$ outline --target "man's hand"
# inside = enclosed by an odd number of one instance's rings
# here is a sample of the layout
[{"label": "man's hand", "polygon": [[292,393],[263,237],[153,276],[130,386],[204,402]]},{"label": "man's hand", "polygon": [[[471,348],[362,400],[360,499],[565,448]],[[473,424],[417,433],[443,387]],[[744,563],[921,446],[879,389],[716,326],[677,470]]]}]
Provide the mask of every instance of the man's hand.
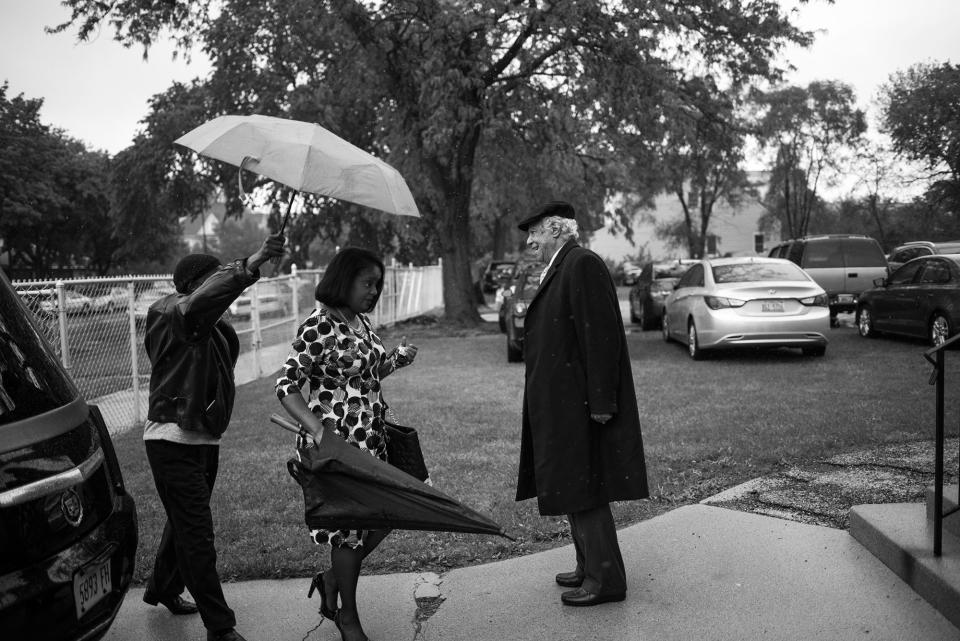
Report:
[{"label": "man's hand", "polygon": [[604,424],[611,420],[614,414],[590,414],[592,420],[601,424]]},{"label": "man's hand", "polygon": [[247,268],[251,271],[256,271],[262,264],[271,259],[283,256],[285,252],[285,244],[286,240],[284,234],[272,234],[267,237],[259,249],[247,259]]}]

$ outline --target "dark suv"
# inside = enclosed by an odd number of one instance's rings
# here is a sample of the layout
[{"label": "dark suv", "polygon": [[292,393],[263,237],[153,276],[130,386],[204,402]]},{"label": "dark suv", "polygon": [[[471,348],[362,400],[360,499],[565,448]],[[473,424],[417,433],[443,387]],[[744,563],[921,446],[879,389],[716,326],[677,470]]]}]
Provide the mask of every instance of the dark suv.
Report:
[{"label": "dark suv", "polygon": [[960,253],[960,241],[935,242],[923,241],[912,241],[896,247],[892,250],[888,257],[888,262],[891,273],[903,264],[916,257],[938,254],[951,254]]},{"label": "dark suv", "polygon": [[137,540],[136,505],[126,489],[108,432],[98,408],[86,403],[33,322],[33,318],[5,275],[0,270],[0,636],[5,639],[90,640],[102,637],[116,616],[131,581]]},{"label": "dark suv", "polygon": [[878,242],[871,237],[860,235],[823,235],[785,241],[772,248],[768,255],[772,257],[787,258],[805,270],[828,294],[831,320],[831,326],[836,326],[838,312],[855,312],[860,293],[872,287],[875,279],[888,277],[889,273],[887,260]]}]

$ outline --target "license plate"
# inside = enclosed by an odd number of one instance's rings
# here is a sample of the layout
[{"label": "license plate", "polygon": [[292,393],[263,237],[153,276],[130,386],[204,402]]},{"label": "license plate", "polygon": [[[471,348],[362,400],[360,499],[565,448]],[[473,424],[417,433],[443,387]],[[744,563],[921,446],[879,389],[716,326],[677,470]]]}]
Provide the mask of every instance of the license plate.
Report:
[{"label": "license plate", "polygon": [[842,294],[837,296],[837,303],[853,303],[854,299],[853,295],[846,294]]},{"label": "license plate", "polygon": [[524,327],[524,317],[514,317],[514,326],[518,328],[520,328]]},{"label": "license plate", "polygon": [[783,303],[779,301],[768,301],[761,303],[761,311],[765,313],[782,313],[784,310]]},{"label": "license plate", "polygon": [[73,580],[73,587],[75,599],[75,606],[77,618],[82,618],[95,605],[112,591],[112,582],[110,561],[109,559],[101,563],[83,568],[75,573]]}]

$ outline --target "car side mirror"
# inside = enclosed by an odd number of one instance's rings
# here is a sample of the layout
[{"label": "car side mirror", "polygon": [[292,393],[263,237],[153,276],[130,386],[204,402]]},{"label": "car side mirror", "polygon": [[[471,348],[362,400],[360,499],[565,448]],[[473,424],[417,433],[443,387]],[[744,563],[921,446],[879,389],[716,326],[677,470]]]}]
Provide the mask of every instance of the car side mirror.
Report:
[{"label": "car side mirror", "polygon": [[882,277],[873,280],[873,285],[876,287],[885,287],[887,284],[887,279]]}]

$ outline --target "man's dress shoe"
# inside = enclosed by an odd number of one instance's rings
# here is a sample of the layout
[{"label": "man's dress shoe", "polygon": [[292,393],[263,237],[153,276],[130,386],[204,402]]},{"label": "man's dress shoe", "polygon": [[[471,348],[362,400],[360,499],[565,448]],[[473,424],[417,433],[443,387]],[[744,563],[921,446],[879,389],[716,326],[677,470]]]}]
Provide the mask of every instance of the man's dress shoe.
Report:
[{"label": "man's dress shoe", "polygon": [[583,607],[597,605],[602,603],[623,601],[626,595],[625,592],[600,594],[595,594],[587,591],[581,588],[564,592],[561,596],[562,603],[566,605]]},{"label": "man's dress shoe", "polygon": [[160,598],[146,591],[142,599],[147,604],[156,606],[158,603],[164,605],[173,615],[183,615],[194,614],[198,612],[198,608],[194,603],[187,600],[179,595],[167,598]]},{"label": "man's dress shoe", "polygon": [[566,572],[558,573],[555,578],[557,584],[563,587],[576,588],[581,586],[583,582],[583,576],[574,571],[570,572]]}]

